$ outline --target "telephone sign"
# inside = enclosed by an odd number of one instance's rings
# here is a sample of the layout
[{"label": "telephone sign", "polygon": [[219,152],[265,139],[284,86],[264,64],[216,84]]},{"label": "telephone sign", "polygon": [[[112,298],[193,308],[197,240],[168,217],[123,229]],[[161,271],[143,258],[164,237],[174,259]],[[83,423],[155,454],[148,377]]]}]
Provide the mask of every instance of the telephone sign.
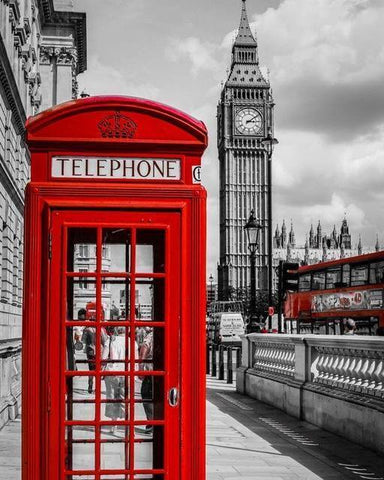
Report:
[{"label": "telephone sign", "polygon": [[173,108],[146,100],[121,97],[89,97],[60,105],[27,120],[27,141],[31,154],[31,180],[26,189],[24,324],[23,413],[23,480],[102,480],[113,479],[204,480],[205,475],[205,279],[206,191],[199,183],[201,157],[207,145],[207,131],[202,123]]}]

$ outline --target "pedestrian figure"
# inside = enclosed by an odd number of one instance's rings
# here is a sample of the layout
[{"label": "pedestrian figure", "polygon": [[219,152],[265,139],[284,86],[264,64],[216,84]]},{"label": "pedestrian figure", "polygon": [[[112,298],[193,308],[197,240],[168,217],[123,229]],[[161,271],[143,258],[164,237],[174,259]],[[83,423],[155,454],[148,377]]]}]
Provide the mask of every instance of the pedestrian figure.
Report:
[{"label": "pedestrian figure", "polygon": [[344,335],[354,335],[356,329],[356,325],[355,321],[351,318],[347,318],[345,321],[344,326]]},{"label": "pedestrian figure", "polygon": [[[146,375],[139,378],[142,380],[141,390],[141,394],[143,402],[143,407],[148,421],[153,419],[153,376]],[[149,371],[153,370],[153,364],[148,360],[153,360],[153,330],[151,329],[147,334],[140,349],[140,353],[139,357],[141,362],[140,370]],[[140,433],[151,434],[153,430],[153,425],[146,425],[145,429],[137,428],[135,429]]]},{"label": "pedestrian figure", "polygon": [[[85,346],[85,351],[87,358],[89,371],[96,371],[96,328],[93,326],[88,326],[83,329],[82,341]],[[104,328],[101,328],[101,347],[103,348],[107,342],[108,336]],[[93,390],[93,375],[88,377],[88,393],[92,394]],[[88,321],[93,321],[95,320],[91,315]]]},{"label": "pedestrian figure", "polygon": [[[125,371],[125,360],[129,358],[129,343],[126,344],[125,334],[126,328],[122,326],[115,327],[113,334],[108,339],[103,348],[102,355],[102,360],[109,360],[106,364],[104,370],[108,372],[121,371]],[[125,380],[125,376],[115,375],[105,375],[104,379],[106,387],[106,396],[108,400],[114,400],[106,404],[105,411],[105,416],[113,420],[125,417]],[[116,429],[116,425],[112,425],[110,429],[111,433],[115,433]],[[135,343],[135,359],[138,353],[137,346]]]}]

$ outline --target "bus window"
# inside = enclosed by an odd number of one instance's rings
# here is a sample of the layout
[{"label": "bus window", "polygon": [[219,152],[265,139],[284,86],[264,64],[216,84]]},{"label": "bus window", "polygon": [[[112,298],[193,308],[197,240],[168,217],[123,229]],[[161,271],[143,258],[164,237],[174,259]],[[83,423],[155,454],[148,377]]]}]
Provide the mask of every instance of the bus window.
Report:
[{"label": "bus window", "polygon": [[383,283],[384,281],[384,261],[380,261],[382,262],[375,262],[370,264],[370,284]]},{"label": "bus window", "polygon": [[342,286],[345,287],[349,287],[350,285],[350,265],[348,264],[344,264],[342,268]]},{"label": "bus window", "polygon": [[317,272],[313,272],[312,277],[312,290],[321,290],[325,289],[325,273],[324,271],[321,271]]},{"label": "bus window", "polygon": [[331,289],[335,288],[340,287],[341,275],[341,267],[333,267],[335,268],[331,268],[327,269],[326,276],[326,289]]},{"label": "bus window", "polygon": [[299,291],[310,291],[311,279],[311,275],[309,274],[304,274],[299,276]]},{"label": "bus window", "polygon": [[351,271],[351,286],[357,286],[364,285],[368,283],[368,265],[355,265],[357,266],[352,266]]}]

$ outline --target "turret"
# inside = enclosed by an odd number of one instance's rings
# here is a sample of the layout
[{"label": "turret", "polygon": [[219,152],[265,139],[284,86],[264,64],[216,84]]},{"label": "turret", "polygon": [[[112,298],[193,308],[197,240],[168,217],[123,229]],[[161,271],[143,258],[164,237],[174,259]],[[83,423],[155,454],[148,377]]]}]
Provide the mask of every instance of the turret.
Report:
[{"label": "turret", "polygon": [[321,248],[323,242],[322,241],[322,229],[321,225],[320,220],[319,220],[317,228],[316,244],[316,248]]},{"label": "turret", "polygon": [[281,248],[285,248],[287,244],[287,234],[286,229],[285,220],[283,220],[281,236]]}]

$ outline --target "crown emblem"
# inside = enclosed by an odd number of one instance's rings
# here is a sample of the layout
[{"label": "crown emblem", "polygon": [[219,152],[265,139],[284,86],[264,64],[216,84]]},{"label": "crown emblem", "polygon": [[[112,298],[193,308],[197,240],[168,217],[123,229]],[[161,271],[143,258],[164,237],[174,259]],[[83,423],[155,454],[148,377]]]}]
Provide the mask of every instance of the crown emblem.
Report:
[{"label": "crown emblem", "polygon": [[110,115],[101,120],[98,124],[98,128],[103,138],[131,138],[134,136],[137,126],[133,120],[126,116],[122,115],[118,111],[114,114]]}]

